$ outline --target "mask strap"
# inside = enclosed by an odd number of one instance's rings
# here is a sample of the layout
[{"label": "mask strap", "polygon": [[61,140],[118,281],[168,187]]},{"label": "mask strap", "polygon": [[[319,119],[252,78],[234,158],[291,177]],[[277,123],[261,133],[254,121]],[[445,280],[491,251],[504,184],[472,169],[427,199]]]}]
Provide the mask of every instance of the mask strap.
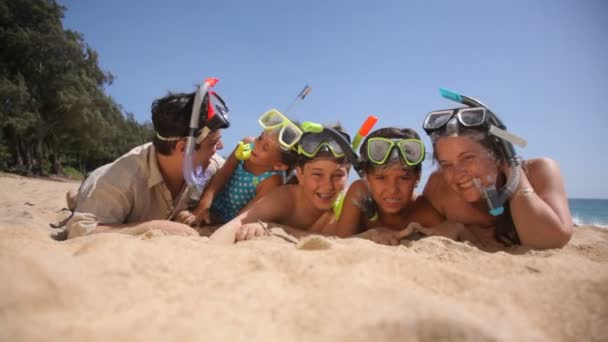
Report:
[{"label": "mask strap", "polygon": [[196,144],[200,144],[202,140],[203,140],[210,134],[211,130],[207,127],[205,126],[201,131],[196,139]]}]

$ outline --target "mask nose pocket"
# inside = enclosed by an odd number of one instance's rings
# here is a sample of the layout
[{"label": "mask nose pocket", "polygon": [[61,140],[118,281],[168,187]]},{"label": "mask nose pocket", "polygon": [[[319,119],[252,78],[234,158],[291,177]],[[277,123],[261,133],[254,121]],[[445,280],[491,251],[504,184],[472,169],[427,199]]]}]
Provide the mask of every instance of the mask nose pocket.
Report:
[{"label": "mask nose pocket", "polygon": [[451,136],[455,136],[459,134],[458,122],[456,117],[450,119],[446,125],[446,131],[447,135]]}]

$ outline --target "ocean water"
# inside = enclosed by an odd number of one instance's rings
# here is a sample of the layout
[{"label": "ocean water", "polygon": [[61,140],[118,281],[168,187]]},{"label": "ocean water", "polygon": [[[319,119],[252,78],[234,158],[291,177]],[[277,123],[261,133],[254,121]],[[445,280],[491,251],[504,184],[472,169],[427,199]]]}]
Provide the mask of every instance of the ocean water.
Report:
[{"label": "ocean water", "polygon": [[569,199],[569,206],[574,223],[578,225],[589,225],[600,226],[608,229],[608,199]]}]

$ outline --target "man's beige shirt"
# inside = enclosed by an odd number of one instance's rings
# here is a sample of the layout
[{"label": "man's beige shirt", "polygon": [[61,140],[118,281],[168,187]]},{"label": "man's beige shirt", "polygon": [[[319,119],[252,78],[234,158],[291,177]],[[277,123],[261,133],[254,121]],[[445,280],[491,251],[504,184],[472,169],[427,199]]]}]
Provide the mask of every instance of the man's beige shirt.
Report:
[{"label": "man's beige shirt", "polygon": [[[118,224],[147,221],[159,219],[171,219],[174,214],[187,208],[189,196],[188,190],[173,199],[161,175],[153,143],[148,143],[135,148],[112,163],[103,166],[92,172],[82,184],[78,193],[77,204],[74,214],[67,224],[70,238],[87,234],[93,231],[98,224]],[[225,163],[223,158],[216,154],[211,158],[209,167],[212,175]]]}]

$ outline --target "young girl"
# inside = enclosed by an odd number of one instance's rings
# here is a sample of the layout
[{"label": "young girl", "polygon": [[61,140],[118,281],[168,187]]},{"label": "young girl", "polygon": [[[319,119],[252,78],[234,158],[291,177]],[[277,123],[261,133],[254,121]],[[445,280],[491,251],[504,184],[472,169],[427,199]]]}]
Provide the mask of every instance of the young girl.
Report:
[{"label": "young girl", "polygon": [[236,241],[248,239],[265,234],[265,228],[258,222],[271,222],[283,225],[289,233],[296,235],[319,229],[333,218],[333,206],[335,201],[344,188],[351,163],[347,156],[353,155],[352,150],[348,153],[346,149],[350,149],[350,138],[346,134],[326,127],[320,132],[308,132],[304,133],[298,144],[299,159],[296,174],[299,183],[282,186],[276,189],[249,207],[235,218],[221,227],[211,236],[210,240],[222,243],[232,243]]},{"label": "young girl", "polygon": [[442,90],[444,96],[462,103],[469,107],[437,111],[427,114],[423,127],[432,140],[439,169],[430,176],[423,194],[437,212],[445,219],[465,224],[481,243],[492,248],[520,244],[535,248],[553,248],[565,246],[572,234],[573,226],[563,182],[557,163],[551,159],[543,158],[530,159],[520,162],[511,143],[515,143],[520,139],[505,131],[506,127],[495,114],[475,99]]},{"label": "young girl", "polygon": [[231,154],[224,165],[212,180],[204,192],[197,206],[190,215],[180,215],[178,221],[191,225],[199,225],[200,223],[215,224],[225,223],[237,216],[246,206],[254,203],[260,198],[275,188],[283,184],[286,171],[293,169],[297,159],[296,144],[303,133],[299,127],[274,108],[261,116],[259,122],[265,131],[257,138],[245,138]]},{"label": "young girl", "polygon": [[417,222],[425,226],[433,226],[441,222],[436,215],[428,215],[423,206],[419,209],[415,202],[418,197],[414,190],[420,179],[422,165],[425,155],[425,147],[418,134],[413,130],[408,128],[402,129],[389,127],[377,130],[371,133],[364,141],[360,149],[361,166],[365,171],[365,179],[360,179],[351,184],[345,197],[342,212],[336,225],[327,227],[323,233],[346,237],[361,233],[358,237],[365,237],[379,243],[397,245],[399,240],[413,232],[403,230],[412,222]]}]

